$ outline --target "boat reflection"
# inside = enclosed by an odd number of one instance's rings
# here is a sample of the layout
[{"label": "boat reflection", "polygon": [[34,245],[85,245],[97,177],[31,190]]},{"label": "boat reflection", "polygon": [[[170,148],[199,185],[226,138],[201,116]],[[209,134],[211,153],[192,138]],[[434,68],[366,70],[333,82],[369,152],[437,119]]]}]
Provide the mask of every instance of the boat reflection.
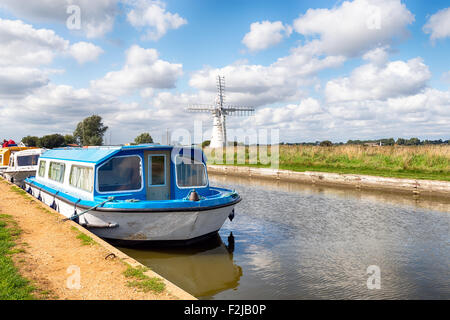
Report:
[{"label": "boat reflection", "polygon": [[234,242],[234,237],[231,232],[227,240],[228,245],[222,241],[221,237],[217,234],[203,241],[187,247],[135,248],[118,248],[132,257],[186,291],[198,298],[210,298],[220,292],[236,288],[242,275],[242,268],[233,262]]}]

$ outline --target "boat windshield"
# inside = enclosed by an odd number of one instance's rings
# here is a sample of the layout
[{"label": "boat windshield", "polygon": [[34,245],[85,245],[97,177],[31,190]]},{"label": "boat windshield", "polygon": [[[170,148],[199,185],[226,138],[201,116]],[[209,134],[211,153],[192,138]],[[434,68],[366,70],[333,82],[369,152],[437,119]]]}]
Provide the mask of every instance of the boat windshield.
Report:
[{"label": "boat windshield", "polygon": [[29,155],[27,156],[18,156],[17,159],[17,165],[20,166],[33,166],[37,165],[39,159],[39,155]]},{"label": "boat windshield", "polygon": [[177,183],[178,187],[182,188],[203,187],[207,187],[207,181],[206,168],[203,162],[198,161],[185,157],[177,156],[176,161],[176,165]]},{"label": "boat windshield", "polygon": [[142,189],[142,171],[141,158],[138,156],[126,156],[122,157],[117,157],[111,159],[98,168],[98,192],[112,192],[135,191]]}]

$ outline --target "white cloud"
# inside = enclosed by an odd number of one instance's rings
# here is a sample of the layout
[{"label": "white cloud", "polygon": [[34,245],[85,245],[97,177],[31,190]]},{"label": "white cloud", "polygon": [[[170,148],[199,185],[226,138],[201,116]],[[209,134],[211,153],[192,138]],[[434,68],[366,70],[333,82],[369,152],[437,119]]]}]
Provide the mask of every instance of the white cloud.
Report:
[{"label": "white cloud", "polygon": [[71,55],[81,63],[97,57],[102,50],[98,47],[92,44],[85,42],[77,43],[71,46],[69,41],[64,39],[56,34],[53,30],[45,29],[35,29],[32,25],[26,24],[19,20],[9,20],[0,18],[0,96],[12,98],[19,98],[40,87],[47,85],[49,81],[48,77],[50,73],[55,73],[55,70],[45,69],[40,69],[39,67],[50,65],[57,56],[63,56]]},{"label": "white cloud", "polygon": [[414,21],[413,15],[400,0],[356,0],[351,2],[345,1],[339,6],[332,9],[310,9],[304,14],[294,21],[294,30],[299,33],[305,36],[314,38],[316,43],[317,52],[335,55],[355,56],[373,48],[390,44],[394,38],[405,36],[407,33],[405,27]]},{"label": "white cloud", "polygon": [[226,80],[227,100],[230,104],[242,104],[256,106],[260,106],[278,102],[285,102],[298,101],[304,94],[304,88],[310,85],[316,84],[317,79],[315,78],[318,72],[324,69],[340,66],[344,62],[345,58],[340,56],[330,56],[323,58],[315,57],[312,51],[309,45],[293,49],[290,55],[279,59],[269,66],[246,64],[233,64],[219,69],[205,68],[193,74],[189,82],[191,86],[203,91],[215,92],[216,75],[224,75]]},{"label": "white cloud", "polygon": [[250,32],[245,35],[242,42],[250,51],[254,52],[266,49],[275,45],[282,41],[283,37],[289,37],[292,31],[292,27],[283,25],[283,23],[279,21],[274,22],[266,21],[261,22],[256,22],[251,24],[250,28]]},{"label": "white cloud", "polygon": [[101,48],[91,43],[85,42],[78,42],[72,45],[71,44],[69,51],[71,56],[72,56],[76,59],[79,64],[83,64],[87,62],[97,60],[100,54],[104,52]]},{"label": "white cloud", "polygon": [[81,12],[81,31],[89,38],[93,38],[102,36],[112,30],[117,12],[117,6],[118,0],[47,0],[39,1],[17,0],[2,0],[1,6],[6,8],[20,18],[29,19],[34,22],[57,22],[65,25],[70,14],[67,13],[67,7],[70,5],[79,5]]},{"label": "white cloud", "polygon": [[146,28],[146,33],[144,39],[156,41],[166,34],[170,29],[177,29],[183,25],[187,24],[187,20],[183,18],[176,13],[174,14],[166,11],[166,6],[164,2],[152,0],[128,0],[127,2],[131,4],[132,8],[127,15],[127,19],[131,25],[137,28]]},{"label": "white cloud", "polygon": [[379,66],[385,65],[385,64],[388,60],[388,55],[389,57],[387,50],[389,48],[384,47],[382,48],[376,48],[372,50],[369,51],[363,55],[363,60],[367,60],[376,65]]},{"label": "white cloud", "polygon": [[430,39],[433,40],[445,38],[450,37],[450,8],[446,8],[439,11],[430,17],[427,22],[423,28],[423,30],[426,34],[430,34]]},{"label": "white cloud", "polygon": [[56,54],[63,52],[69,47],[69,41],[65,40],[57,35],[53,30],[45,29],[36,29],[32,26],[19,20],[8,20],[0,18],[0,65],[36,66],[51,63]]},{"label": "white cloud", "polygon": [[442,81],[448,84],[450,84],[450,71],[446,71],[448,72],[444,72],[441,77]]},{"label": "white cloud", "polygon": [[377,99],[381,100],[406,95],[414,94],[424,88],[431,75],[430,71],[421,58],[415,58],[406,62],[402,61],[396,61],[390,62],[381,67],[371,63],[356,68],[349,77],[340,78],[328,81],[325,91],[326,97],[328,102],[348,101],[358,100]]},{"label": "white cloud", "polygon": [[126,62],[124,66],[121,70],[117,71],[108,72],[102,79],[91,81],[92,87],[103,92],[118,96],[133,92],[137,90],[149,88],[159,89],[168,88],[174,88],[177,80],[182,74],[182,64],[173,64],[158,58],[158,52],[154,49],[144,49],[134,44],[127,52]]},{"label": "white cloud", "polygon": [[7,98],[19,97],[31,92],[35,89],[47,85],[49,81],[46,73],[36,68],[27,68],[15,66],[16,67],[0,67],[0,97],[9,97]]}]

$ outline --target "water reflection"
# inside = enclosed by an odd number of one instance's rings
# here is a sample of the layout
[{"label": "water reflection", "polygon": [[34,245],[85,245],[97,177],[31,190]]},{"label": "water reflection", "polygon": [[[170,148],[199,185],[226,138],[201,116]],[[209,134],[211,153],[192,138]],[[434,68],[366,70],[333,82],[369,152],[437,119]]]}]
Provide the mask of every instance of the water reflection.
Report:
[{"label": "water reflection", "polygon": [[[202,299],[450,299],[450,254],[450,200],[379,192],[370,192],[264,180],[211,175],[212,185],[236,189],[244,200],[237,206],[235,219],[225,223],[217,236],[191,247],[179,248],[121,249],[128,254],[151,268],[193,295]],[[381,290],[368,290],[366,269],[372,264],[381,267]]]},{"label": "water reflection", "polygon": [[370,190],[359,190],[353,187],[343,186],[325,186],[270,179],[253,178],[247,177],[214,174],[210,174],[209,177],[212,180],[221,184],[230,186],[237,185],[241,185],[259,187],[269,190],[284,191],[292,193],[313,194],[319,194],[336,197],[358,199],[402,205],[407,205],[430,210],[434,210],[446,212],[450,212],[450,197],[435,196],[429,195],[415,195],[406,193],[397,193],[388,191]]},{"label": "water reflection", "polygon": [[235,244],[233,233],[231,231],[227,237],[227,245],[218,234],[208,239],[188,247],[156,248],[138,249],[120,248],[122,251],[131,256],[191,294],[197,297],[210,298],[222,291],[236,288],[242,275],[242,268],[233,262],[233,255]]}]

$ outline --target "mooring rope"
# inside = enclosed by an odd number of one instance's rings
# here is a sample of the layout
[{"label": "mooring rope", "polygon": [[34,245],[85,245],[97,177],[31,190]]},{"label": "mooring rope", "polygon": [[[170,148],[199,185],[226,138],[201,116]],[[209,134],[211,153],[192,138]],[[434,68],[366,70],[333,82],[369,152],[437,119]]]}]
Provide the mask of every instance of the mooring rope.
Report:
[{"label": "mooring rope", "polygon": [[96,209],[96,208],[105,204],[108,202],[112,201],[116,198],[114,197],[108,197],[108,199],[88,209],[87,209],[80,213],[72,216],[70,218],[66,218],[61,221],[65,222],[63,221],[73,220],[90,211]]}]

